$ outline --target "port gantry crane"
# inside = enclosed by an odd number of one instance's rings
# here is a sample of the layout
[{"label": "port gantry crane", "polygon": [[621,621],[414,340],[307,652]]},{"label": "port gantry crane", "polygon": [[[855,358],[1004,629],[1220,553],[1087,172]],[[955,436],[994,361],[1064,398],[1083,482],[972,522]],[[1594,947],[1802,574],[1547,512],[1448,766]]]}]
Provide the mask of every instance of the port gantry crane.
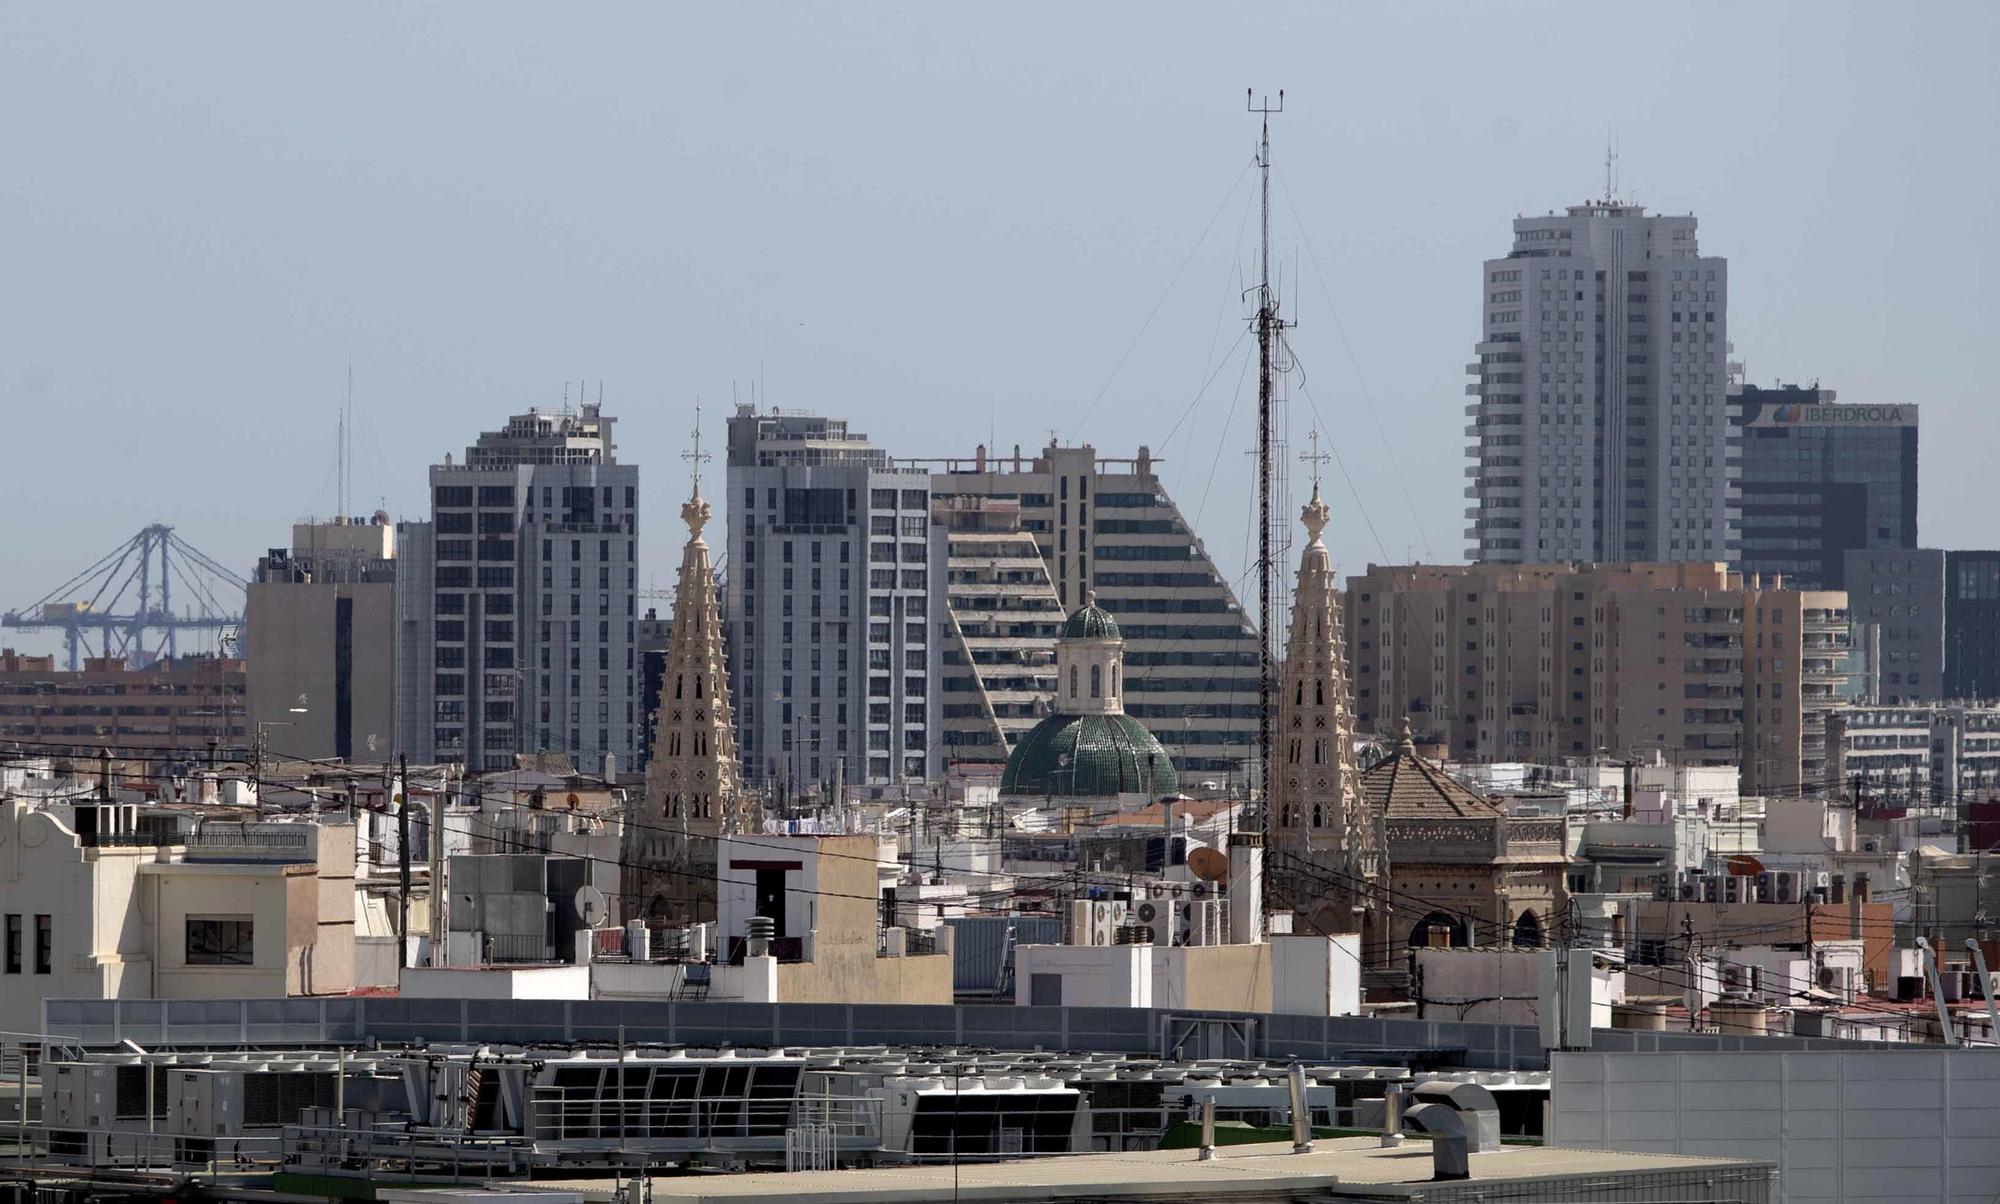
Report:
[{"label": "port gantry crane", "polygon": [[[152,658],[177,656],[180,631],[214,631],[222,642],[241,629],[245,583],[228,569],[175,535],[171,526],[155,522],[87,568],[28,606],[0,614],[0,629],[60,630],[65,638],[68,670],[79,670],[83,656],[118,657],[135,667]],[[174,611],[176,586],[186,605],[182,614]]]}]

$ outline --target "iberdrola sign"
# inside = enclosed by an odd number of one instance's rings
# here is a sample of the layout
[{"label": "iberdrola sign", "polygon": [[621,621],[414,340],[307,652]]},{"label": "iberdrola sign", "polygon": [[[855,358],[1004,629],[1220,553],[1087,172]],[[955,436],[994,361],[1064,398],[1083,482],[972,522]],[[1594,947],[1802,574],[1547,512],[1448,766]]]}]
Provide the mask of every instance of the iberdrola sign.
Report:
[{"label": "iberdrola sign", "polygon": [[1751,422],[1751,426],[1824,426],[1831,425],[1908,426],[1917,423],[1918,407],[1913,405],[1861,405],[1786,403],[1768,406]]}]

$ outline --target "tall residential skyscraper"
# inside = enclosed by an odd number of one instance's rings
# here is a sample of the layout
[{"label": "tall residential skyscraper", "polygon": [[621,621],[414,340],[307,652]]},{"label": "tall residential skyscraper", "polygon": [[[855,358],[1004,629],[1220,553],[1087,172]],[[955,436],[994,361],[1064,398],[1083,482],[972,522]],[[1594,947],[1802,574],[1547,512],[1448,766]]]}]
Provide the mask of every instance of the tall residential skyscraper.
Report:
[{"label": "tall residential skyscraper", "polygon": [[1061,608],[1074,611],[1094,589],[1098,605],[1115,617],[1125,639],[1126,711],[1153,730],[1187,783],[1224,779],[1254,762],[1257,750],[1259,653],[1255,626],[1154,471],[1155,462],[1143,446],[1133,458],[1103,457],[1088,444],[1078,447],[1049,446],[1033,456],[992,457],[982,447],[972,458],[932,461],[931,491],[941,498],[1013,500],[1018,503],[1019,524],[1036,545]]},{"label": "tall residential skyscraper", "polygon": [[1482,334],[1467,390],[1472,481],[1468,557],[1480,562],[1623,561],[1718,561],[1732,558],[1735,545],[1726,388],[1727,263],[1698,253],[1694,216],[1648,216],[1642,206],[1609,199],[1570,207],[1564,214],[1516,218],[1514,246],[1506,257],[1485,262],[1482,283]]},{"label": "tall residential skyscraper", "polygon": [[633,767],[646,710],[638,688],[635,624],[638,467],[617,463],[611,418],[591,405],[515,415],[500,431],[481,434],[458,465],[449,458],[430,469],[432,520],[403,525],[400,533],[398,715],[401,749],[416,761],[458,761],[477,769],[511,767],[516,751],[549,750],[569,752],[583,769],[600,770],[607,755],[620,767]]},{"label": "tall residential skyscraper", "polygon": [[930,681],[934,666],[929,474],[900,468],[842,419],[740,405],[728,424],[727,478],[728,550],[724,611],[732,653],[730,671],[743,771],[748,782],[797,788],[815,782],[886,785],[923,780],[943,767],[944,756]]},{"label": "tall residential skyscraper", "polygon": [[1836,404],[1834,390],[1789,385],[1768,389],[1746,386],[1729,398],[1734,436],[1740,440],[1741,568],[1746,574],[1781,575],[1802,589],[1845,589],[1846,552],[1856,549],[1914,549],[1917,545],[1918,406]]}]

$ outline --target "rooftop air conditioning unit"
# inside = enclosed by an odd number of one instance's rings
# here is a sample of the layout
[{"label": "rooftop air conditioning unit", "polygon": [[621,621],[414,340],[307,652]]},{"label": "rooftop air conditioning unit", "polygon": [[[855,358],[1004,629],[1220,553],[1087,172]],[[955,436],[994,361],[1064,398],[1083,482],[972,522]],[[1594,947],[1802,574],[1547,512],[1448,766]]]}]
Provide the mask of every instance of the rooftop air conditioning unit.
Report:
[{"label": "rooftop air conditioning unit", "polygon": [[1125,904],[1111,901],[1100,901],[1091,904],[1092,912],[1090,929],[1091,937],[1090,944],[1098,946],[1116,945],[1116,929],[1124,922],[1127,909]]}]

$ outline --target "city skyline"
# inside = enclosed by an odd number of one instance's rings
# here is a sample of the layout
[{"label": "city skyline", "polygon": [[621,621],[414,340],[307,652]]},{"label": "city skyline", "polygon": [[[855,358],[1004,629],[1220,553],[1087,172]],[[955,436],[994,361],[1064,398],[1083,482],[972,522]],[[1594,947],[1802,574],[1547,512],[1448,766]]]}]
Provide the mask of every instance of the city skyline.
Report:
[{"label": "city skyline", "polygon": [[[1329,465],[1330,547],[1337,567],[1459,559],[1462,449],[1431,446],[1461,421],[1464,346],[1480,329],[1468,282],[1515,216],[1562,208],[1602,191],[1605,126],[1615,127],[1620,191],[1659,213],[1693,213],[1733,270],[1729,333],[1753,380],[1820,381],[1854,403],[1921,403],[1932,427],[1920,530],[1928,547],[1984,544],[1968,492],[1997,435],[1979,420],[1976,346],[1994,305],[1974,283],[1997,252],[1992,233],[1919,220],[1933,197],[1992,195],[1996,167],[1959,155],[1935,113],[1991,111],[1993,80],[1950,65],[1978,36],[1909,56],[1862,9],[1702,7],[1670,38],[1487,98],[1404,83],[1420,46],[1445,76],[1514,45],[1565,45],[1564,23],[1477,12],[1439,33],[1423,13],[1296,14],[1298,46],[1265,46],[1252,30],[1214,23],[1205,86],[1103,53],[1122,22],[1091,13],[1031,71],[1025,44],[926,14],[814,15],[760,34],[772,74],[706,64],[669,38],[677,78],[654,78],[590,28],[552,28],[517,12],[474,31],[317,14],[260,17],[225,34],[196,23],[89,30],[56,12],[7,14],[0,96],[64,96],[71,133],[98,149],[85,163],[40,130],[25,131],[15,182],[0,190],[16,278],[45,285],[0,292],[0,313],[21,344],[0,381],[8,411],[99,431],[104,455],[154,455],[164,470],[95,478],[88,501],[49,512],[68,468],[58,457],[25,461],[0,489],[0,505],[43,518],[14,532],[10,607],[26,603],[144,523],[161,520],[244,575],[295,519],[334,509],[332,437],[351,361],[356,380],[355,509],[421,517],[424,467],[503,415],[561,402],[564,378],[602,379],[629,460],[673,475],[697,395],[719,411],[729,394],[849,417],[901,457],[1074,439],[1121,451],[1146,442],[1233,580],[1249,555],[1248,404],[1235,398],[1248,155],[1255,128],[1235,101],[1243,83],[1289,93],[1274,129],[1279,265],[1311,396],[1294,391],[1293,450],[1321,413],[1366,509]],[[1730,83],[1663,113],[1616,101],[1696,70]],[[818,38],[850,50],[906,49],[880,78],[860,80],[808,54]],[[328,62],[238,61],[239,41],[264,33],[324,43]],[[671,586],[672,523],[654,521],[640,541],[641,588]],[[128,175],[173,164],[197,179],[128,212]],[[290,88],[284,70],[316,78],[336,61],[372,80],[366,95]],[[454,127],[398,128],[441,87],[457,89]],[[755,24],[703,13],[683,33],[686,45],[741,36]],[[1850,64],[1843,90],[1805,89],[1790,61]],[[230,487],[167,488],[228,457]],[[568,69],[569,37],[590,38],[600,71]],[[1309,70],[1316,45],[1354,56],[1348,71]],[[1146,48],[1178,42],[1190,22],[1141,28]],[[1788,136],[1774,145],[1744,134],[1745,111]],[[883,107],[900,94],[928,97],[928,114]],[[1585,114],[1555,102],[1582,92],[1607,98]]]}]

